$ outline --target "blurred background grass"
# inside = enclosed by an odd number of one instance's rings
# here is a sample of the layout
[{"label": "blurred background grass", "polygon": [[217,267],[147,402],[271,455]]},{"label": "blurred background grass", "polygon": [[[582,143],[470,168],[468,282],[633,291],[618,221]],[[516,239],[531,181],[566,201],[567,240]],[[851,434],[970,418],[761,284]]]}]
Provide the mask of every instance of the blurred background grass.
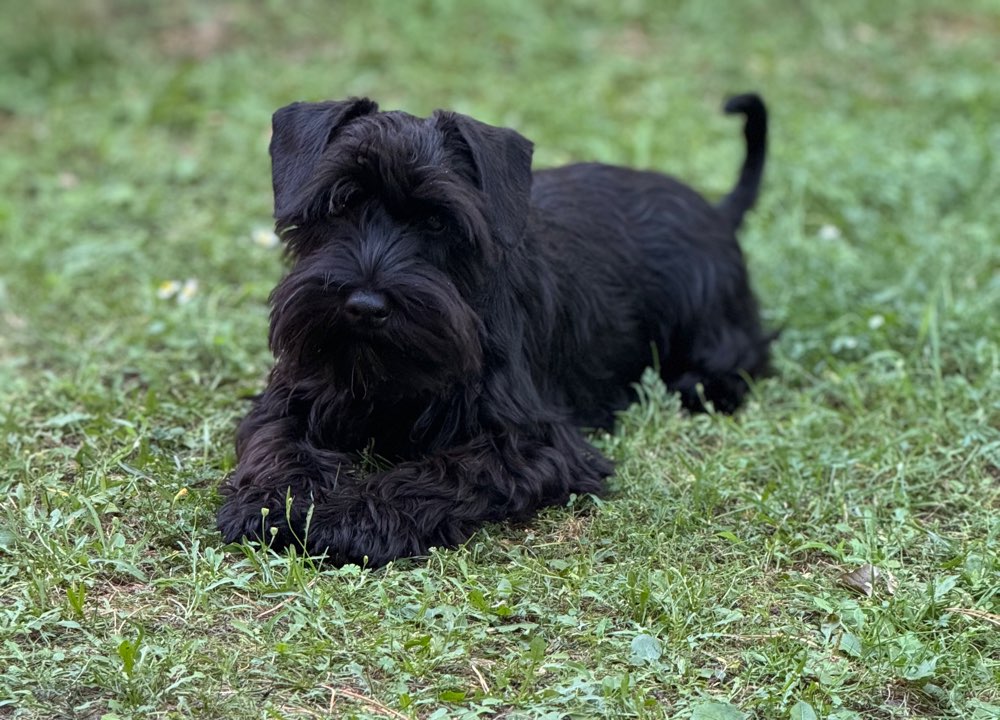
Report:
[{"label": "blurred background grass", "polygon": [[[806,326],[833,321],[857,301],[828,269],[830,261],[847,263],[854,282],[868,289],[895,284],[924,293],[942,272],[966,268],[975,287],[989,280],[990,269],[941,236],[942,218],[958,204],[988,203],[997,188],[990,161],[998,103],[993,78],[998,28],[996,3],[838,3],[764,1],[718,4],[687,2],[493,2],[249,3],[42,2],[4,10],[0,88],[5,155],[0,169],[7,294],[19,300],[16,314],[51,313],[65,339],[84,343],[94,320],[110,308],[127,315],[154,313],[149,288],[168,277],[204,276],[204,291],[274,276],[271,258],[241,257],[236,240],[269,220],[267,137],[270,111],[292,100],[372,95],[384,106],[421,114],[444,106],[517,128],[536,142],[538,166],[587,159],[663,168],[716,195],[731,185],[741,152],[739,130],[716,111],[726,93],[752,89],[762,92],[772,107],[774,125],[769,184],[759,218],[771,231],[746,240],[753,256],[787,268],[787,274],[757,272],[767,306],[782,316],[793,305]],[[814,233],[828,223],[843,231],[847,241],[817,252]],[[914,268],[912,243],[942,245],[948,252]],[[829,293],[823,302],[810,302],[817,292]]]}]

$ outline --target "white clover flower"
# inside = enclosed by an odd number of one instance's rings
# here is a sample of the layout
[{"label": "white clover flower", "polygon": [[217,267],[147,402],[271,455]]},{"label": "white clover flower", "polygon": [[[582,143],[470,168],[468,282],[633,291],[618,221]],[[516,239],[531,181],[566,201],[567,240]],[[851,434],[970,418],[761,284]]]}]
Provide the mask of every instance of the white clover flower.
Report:
[{"label": "white clover flower", "polygon": [[880,314],[873,314],[868,320],[868,326],[872,331],[877,330],[884,326],[885,322],[884,316]]}]

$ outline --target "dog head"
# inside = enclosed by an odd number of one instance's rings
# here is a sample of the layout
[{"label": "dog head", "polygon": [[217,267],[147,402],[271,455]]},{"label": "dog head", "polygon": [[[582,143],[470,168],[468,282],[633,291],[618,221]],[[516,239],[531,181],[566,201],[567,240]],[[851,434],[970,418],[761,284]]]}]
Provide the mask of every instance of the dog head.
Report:
[{"label": "dog head", "polygon": [[532,144],[512,130],[490,126],[458,114],[439,111],[424,120],[401,112],[382,112],[367,98],[339,102],[295,103],[274,113],[271,146],[276,225],[293,266],[272,294],[270,341],[274,355],[298,377],[319,377],[363,395],[386,384],[403,393],[433,390],[476,374],[480,368],[483,301],[507,250],[521,240],[529,208]]}]

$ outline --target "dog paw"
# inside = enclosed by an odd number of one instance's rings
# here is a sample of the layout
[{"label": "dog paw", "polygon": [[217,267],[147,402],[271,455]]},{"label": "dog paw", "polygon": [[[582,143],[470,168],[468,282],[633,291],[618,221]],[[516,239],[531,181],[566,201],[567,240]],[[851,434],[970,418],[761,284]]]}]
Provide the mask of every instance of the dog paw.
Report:
[{"label": "dog paw", "polygon": [[225,543],[235,543],[243,541],[257,542],[264,546],[279,550],[294,545],[302,546],[296,532],[298,524],[297,517],[300,513],[290,507],[282,507],[279,503],[261,499],[257,501],[231,499],[222,506],[217,517],[218,528]]}]

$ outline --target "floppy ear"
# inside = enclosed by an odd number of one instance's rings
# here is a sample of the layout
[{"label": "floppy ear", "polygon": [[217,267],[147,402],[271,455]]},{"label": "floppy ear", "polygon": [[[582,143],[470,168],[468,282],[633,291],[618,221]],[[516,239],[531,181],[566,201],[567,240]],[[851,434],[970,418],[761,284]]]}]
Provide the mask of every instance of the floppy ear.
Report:
[{"label": "floppy ear", "polygon": [[311,198],[302,197],[301,192],[313,176],[317,163],[336,129],[358,117],[379,111],[376,103],[366,98],[352,98],[344,101],[312,103],[297,102],[280,109],[273,114],[270,148],[274,197],[274,217],[279,218],[290,218],[304,211]]},{"label": "floppy ear", "polygon": [[531,169],[533,143],[514,130],[489,125],[457,113],[438,111],[436,115],[438,126],[446,136],[456,135],[469,151],[477,177],[477,183],[486,200],[485,210],[489,224],[501,241],[509,246],[517,242],[523,233],[529,208],[532,179]]}]

